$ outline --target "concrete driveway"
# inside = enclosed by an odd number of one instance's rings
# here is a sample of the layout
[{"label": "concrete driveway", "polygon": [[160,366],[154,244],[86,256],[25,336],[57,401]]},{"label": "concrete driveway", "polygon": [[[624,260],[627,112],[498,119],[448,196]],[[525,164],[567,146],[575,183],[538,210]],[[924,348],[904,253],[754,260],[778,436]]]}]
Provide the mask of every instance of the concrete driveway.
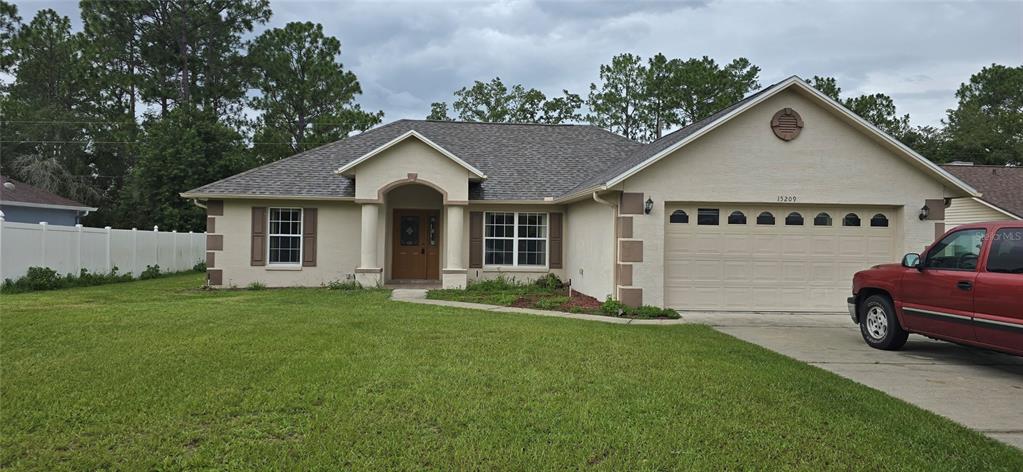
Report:
[{"label": "concrete driveway", "polygon": [[712,325],[719,331],[835,373],[941,415],[993,438],[1023,449],[1023,358],[933,340],[913,334],[902,351],[889,352],[872,349],[862,341],[858,329],[845,314],[767,314],[683,313],[685,321]]}]

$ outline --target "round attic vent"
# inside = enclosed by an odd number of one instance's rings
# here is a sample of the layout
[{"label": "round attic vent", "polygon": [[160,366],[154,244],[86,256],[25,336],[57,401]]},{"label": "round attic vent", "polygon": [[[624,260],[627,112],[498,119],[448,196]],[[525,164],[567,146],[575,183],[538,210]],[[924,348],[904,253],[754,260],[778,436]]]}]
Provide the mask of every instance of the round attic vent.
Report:
[{"label": "round attic vent", "polygon": [[785,108],[775,113],[771,121],[771,127],[775,135],[779,138],[785,141],[790,141],[796,138],[804,125],[803,121],[798,113],[790,108]]}]

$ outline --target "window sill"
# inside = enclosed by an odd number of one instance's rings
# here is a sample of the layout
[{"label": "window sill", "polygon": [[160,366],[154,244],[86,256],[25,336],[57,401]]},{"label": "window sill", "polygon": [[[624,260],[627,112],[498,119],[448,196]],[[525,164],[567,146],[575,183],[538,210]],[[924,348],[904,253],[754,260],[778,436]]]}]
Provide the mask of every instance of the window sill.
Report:
[{"label": "window sill", "polygon": [[266,266],[266,270],[271,271],[302,271],[302,265],[283,264],[279,265],[269,264]]},{"label": "window sill", "polygon": [[548,272],[550,269],[546,266],[485,266],[481,269],[485,272]]}]

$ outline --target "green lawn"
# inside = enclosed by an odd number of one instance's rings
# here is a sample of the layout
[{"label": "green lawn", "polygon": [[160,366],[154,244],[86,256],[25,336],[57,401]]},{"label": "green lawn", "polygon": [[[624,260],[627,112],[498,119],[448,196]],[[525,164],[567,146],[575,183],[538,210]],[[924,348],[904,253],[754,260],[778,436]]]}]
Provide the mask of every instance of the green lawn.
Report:
[{"label": "green lawn", "polygon": [[630,326],[394,303],[384,291],[347,292],[310,289],[205,292],[198,289],[200,274],[96,287],[0,297],[0,469],[29,469],[387,469],[699,469],[1023,470],[1023,454],[936,416],[836,376],[736,340],[702,326]]}]

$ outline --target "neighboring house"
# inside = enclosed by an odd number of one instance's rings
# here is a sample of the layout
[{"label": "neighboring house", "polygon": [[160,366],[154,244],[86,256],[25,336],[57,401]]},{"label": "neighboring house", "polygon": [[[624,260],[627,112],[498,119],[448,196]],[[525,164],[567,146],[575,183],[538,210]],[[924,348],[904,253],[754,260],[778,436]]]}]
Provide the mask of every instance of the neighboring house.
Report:
[{"label": "neighboring house", "polygon": [[54,225],[73,226],[78,223],[80,218],[97,209],[43,190],[25,183],[14,180],[4,176],[0,176],[0,212],[5,221],[24,223],[37,223],[44,222]]},{"label": "neighboring house", "polygon": [[946,198],[980,196],[975,190],[793,76],[764,89],[703,120],[644,145],[589,125],[533,125],[401,120],[181,194],[208,208],[208,279],[213,286],[244,286],[256,280],[270,286],[316,286],[333,280],[353,278],[365,285],[406,281],[436,281],[444,287],[463,287],[470,281],[503,275],[523,279],[554,273],[576,290],[601,299],[610,295],[630,305],[647,304],[690,310],[745,310],[790,311],[844,310],[854,272],[878,263],[898,261],[904,252],[917,252],[933,240]]},{"label": "neighboring house", "polygon": [[945,212],[945,223],[949,228],[964,224],[992,221],[1023,219],[1023,167],[1015,167],[965,164],[942,165],[945,170],[982,193],[982,197],[971,197],[953,198]]}]

